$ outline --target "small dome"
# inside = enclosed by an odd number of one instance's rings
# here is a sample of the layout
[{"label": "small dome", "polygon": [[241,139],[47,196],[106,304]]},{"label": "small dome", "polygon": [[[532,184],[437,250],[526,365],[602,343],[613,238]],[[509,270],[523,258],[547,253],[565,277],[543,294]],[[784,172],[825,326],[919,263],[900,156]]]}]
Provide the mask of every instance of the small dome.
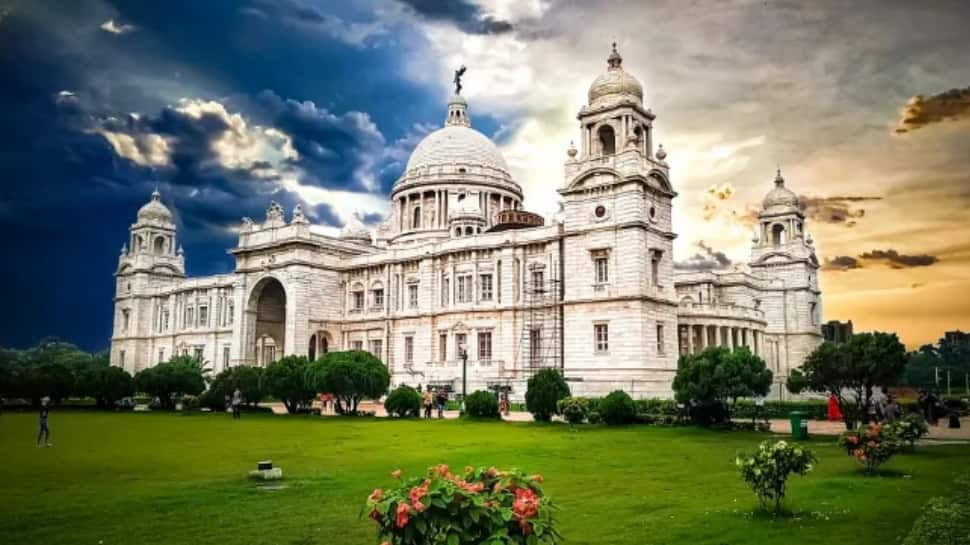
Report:
[{"label": "small dome", "polygon": [[591,108],[615,102],[632,101],[641,105],[643,101],[643,88],[639,81],[622,69],[622,58],[616,49],[616,45],[614,42],[612,51],[608,59],[608,70],[593,81],[588,92],[588,103]]},{"label": "small dome", "polygon": [[151,201],[140,208],[137,214],[137,218],[139,222],[143,221],[172,222],[172,213],[160,200],[160,194],[157,189],[152,192]]},{"label": "small dome", "polygon": [[784,186],[784,180],[779,169],[774,181],[775,186],[765,197],[763,201],[763,208],[767,210],[772,209],[784,208],[799,209],[800,202],[796,194]]},{"label": "small dome", "polygon": [[466,195],[463,199],[459,200],[458,204],[449,211],[449,219],[460,218],[483,218],[484,214],[479,206],[477,197],[473,198],[473,195]]},{"label": "small dome", "polygon": [[509,167],[493,142],[483,134],[468,126],[454,124],[448,125],[425,136],[413,151],[407,164],[406,170],[429,166],[462,164],[479,165],[507,172]]},{"label": "small dome", "polygon": [[340,239],[358,242],[363,242],[369,245],[372,241],[370,231],[356,216],[352,216],[347,222],[340,232]]}]

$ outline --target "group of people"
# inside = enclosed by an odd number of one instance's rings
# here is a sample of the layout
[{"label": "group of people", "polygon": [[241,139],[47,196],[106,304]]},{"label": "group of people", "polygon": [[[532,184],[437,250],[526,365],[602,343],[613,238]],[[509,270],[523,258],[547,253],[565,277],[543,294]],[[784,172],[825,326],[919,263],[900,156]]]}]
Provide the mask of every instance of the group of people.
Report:
[{"label": "group of people", "polygon": [[444,418],[444,413],[448,399],[448,394],[443,388],[439,389],[433,389],[429,385],[422,396],[422,405],[424,418],[430,419],[432,416],[432,409],[437,408],[437,418]]},{"label": "group of people", "polygon": [[231,396],[228,394],[225,395],[225,404],[231,411],[233,420],[241,418],[241,408],[243,401],[241,390],[237,387]]}]

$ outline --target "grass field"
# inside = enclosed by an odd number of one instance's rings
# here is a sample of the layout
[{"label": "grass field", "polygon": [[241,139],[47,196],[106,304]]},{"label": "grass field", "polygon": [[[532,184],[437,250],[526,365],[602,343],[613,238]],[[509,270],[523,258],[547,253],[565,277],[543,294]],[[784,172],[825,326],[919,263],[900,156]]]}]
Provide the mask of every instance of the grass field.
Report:
[{"label": "grass field", "polygon": [[[733,462],[736,451],[753,448],[766,435],[717,432],[688,428],[585,428],[573,433],[565,425],[405,421],[249,415],[237,422],[224,415],[51,413],[53,449],[34,447],[36,415],[7,413],[0,417],[0,544],[301,544],[370,545],[375,543],[371,522],[357,516],[370,490],[392,484],[389,472],[399,467],[411,475],[434,463],[512,466],[544,474],[546,492],[560,504],[560,529],[570,544],[832,544],[891,544],[908,531],[921,506],[932,496],[947,493],[970,462],[970,445],[933,446],[892,459],[879,477],[864,477],[855,463],[827,439],[812,442],[821,460],[812,475],[792,478],[788,506],[795,514],[777,519],[755,512],[756,499],[737,475]],[[273,491],[260,489],[244,477],[264,457],[284,469],[286,488]]]}]

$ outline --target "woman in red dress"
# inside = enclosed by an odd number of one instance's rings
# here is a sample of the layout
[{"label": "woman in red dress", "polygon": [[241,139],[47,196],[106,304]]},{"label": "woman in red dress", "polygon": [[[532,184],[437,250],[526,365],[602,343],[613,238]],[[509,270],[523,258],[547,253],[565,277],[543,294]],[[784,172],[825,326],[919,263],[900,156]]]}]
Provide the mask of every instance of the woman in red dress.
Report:
[{"label": "woman in red dress", "polygon": [[829,421],[840,421],[844,418],[840,410],[838,400],[834,394],[830,394],[828,401],[827,416]]}]

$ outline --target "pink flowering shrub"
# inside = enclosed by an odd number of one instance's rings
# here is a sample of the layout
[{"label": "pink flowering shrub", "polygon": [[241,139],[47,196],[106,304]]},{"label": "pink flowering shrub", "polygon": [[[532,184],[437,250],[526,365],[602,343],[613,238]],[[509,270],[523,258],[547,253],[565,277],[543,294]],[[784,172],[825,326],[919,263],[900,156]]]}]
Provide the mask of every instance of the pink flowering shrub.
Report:
[{"label": "pink flowering shrub", "polygon": [[[525,475],[517,470],[504,471],[494,468],[467,468],[461,473],[453,473],[443,464],[428,469],[426,475],[403,480],[393,488],[374,490],[367,500],[365,510],[377,526],[378,541],[383,545],[554,544],[559,542],[560,536],[554,527],[553,512],[555,508],[542,491],[542,475]],[[391,476],[397,479],[403,478],[398,469]]]},{"label": "pink flowering shrub", "polygon": [[896,435],[878,424],[871,424],[864,430],[854,430],[845,432],[839,436],[839,445],[846,449],[848,454],[864,465],[867,473],[872,474],[882,464],[890,459],[899,449],[899,443]]}]

